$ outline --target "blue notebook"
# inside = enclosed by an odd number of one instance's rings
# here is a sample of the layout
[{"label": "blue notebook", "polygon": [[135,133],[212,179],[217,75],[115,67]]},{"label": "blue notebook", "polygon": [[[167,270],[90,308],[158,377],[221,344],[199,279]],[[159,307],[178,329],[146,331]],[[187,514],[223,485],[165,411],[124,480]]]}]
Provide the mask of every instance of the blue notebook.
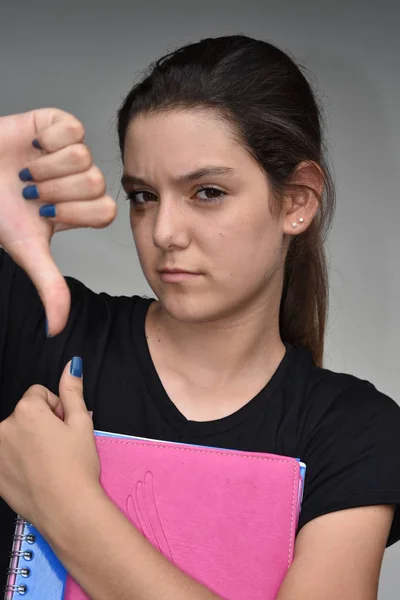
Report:
[{"label": "blue notebook", "polygon": [[[16,526],[8,579],[5,596],[5,600],[15,600],[21,596],[27,596],[29,600],[60,600],[64,599],[64,593],[67,577],[67,572],[46,541],[33,525],[18,517]],[[298,458],[300,465],[301,484],[299,488],[299,506],[301,503],[303,496],[306,467]],[[95,435],[134,439],[146,439],[132,436],[127,436],[105,432],[95,431]],[[195,446],[192,444],[180,444],[184,446]],[[162,442],[163,444],[172,442]]]}]

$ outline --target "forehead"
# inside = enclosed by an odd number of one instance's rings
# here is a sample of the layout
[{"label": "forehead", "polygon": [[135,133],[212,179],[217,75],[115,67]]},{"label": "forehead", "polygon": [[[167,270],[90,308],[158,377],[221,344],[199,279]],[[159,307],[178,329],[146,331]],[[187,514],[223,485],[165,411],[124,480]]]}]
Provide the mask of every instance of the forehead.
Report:
[{"label": "forehead", "polygon": [[237,140],[233,126],[224,119],[214,110],[185,109],[151,113],[137,116],[130,124],[127,131],[124,156],[124,161],[127,168],[141,169],[149,161],[157,161],[159,166],[170,164],[171,168],[186,171],[190,166],[205,163],[212,163],[214,157],[218,164],[222,161],[231,163],[240,162],[247,153]]}]

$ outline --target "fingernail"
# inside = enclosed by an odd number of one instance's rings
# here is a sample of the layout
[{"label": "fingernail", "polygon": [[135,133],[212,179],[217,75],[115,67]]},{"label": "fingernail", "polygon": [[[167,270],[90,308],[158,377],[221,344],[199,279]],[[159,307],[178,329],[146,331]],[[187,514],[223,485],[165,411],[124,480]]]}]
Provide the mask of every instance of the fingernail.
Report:
[{"label": "fingernail", "polygon": [[82,358],[80,357],[73,357],[71,362],[70,371],[71,375],[78,378],[81,378],[83,369],[82,366]]},{"label": "fingernail", "polygon": [[49,333],[49,329],[47,317],[45,319],[45,326],[46,336],[47,338],[51,338],[52,337]]},{"label": "fingernail", "polygon": [[31,181],[33,178],[29,168],[23,168],[19,173],[19,178],[23,181]]},{"label": "fingernail", "polygon": [[28,200],[32,200],[40,198],[39,197],[39,193],[36,185],[27,185],[23,190],[23,197]]},{"label": "fingernail", "polygon": [[42,148],[38,140],[36,139],[35,138],[32,142],[33,147],[35,147],[37,149],[42,149]]},{"label": "fingernail", "polygon": [[48,204],[40,207],[39,212],[40,217],[53,218],[56,216],[56,208],[54,204]]}]

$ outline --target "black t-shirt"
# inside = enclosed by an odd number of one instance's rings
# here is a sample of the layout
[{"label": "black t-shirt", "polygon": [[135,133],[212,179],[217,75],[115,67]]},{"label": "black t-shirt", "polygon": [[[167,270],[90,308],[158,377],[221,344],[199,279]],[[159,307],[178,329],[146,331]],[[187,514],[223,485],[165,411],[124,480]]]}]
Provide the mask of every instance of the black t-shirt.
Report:
[{"label": "black t-shirt", "polygon": [[[400,407],[370,383],[347,374],[340,374],[315,366],[309,351],[286,343],[286,354],[268,384],[243,407],[227,417],[208,422],[195,422],[184,417],[168,396],[154,367],[146,340],[144,322],[151,299],[139,297],[112,297],[107,294],[96,294],[74,279],[67,278],[72,296],[72,306],[68,325],[60,335],[47,340],[45,333],[44,310],[29,277],[0,249],[0,421],[10,415],[18,401],[31,384],[41,383],[57,394],[60,375],[66,363],[76,354],[83,357],[85,399],[89,409],[94,411],[94,424],[96,429],[151,438],[300,457],[307,465],[305,490],[298,531],[310,520],[326,513],[358,506],[381,504],[398,504],[388,542],[388,546],[400,539]],[[15,515],[0,498],[0,589],[8,565]]]}]

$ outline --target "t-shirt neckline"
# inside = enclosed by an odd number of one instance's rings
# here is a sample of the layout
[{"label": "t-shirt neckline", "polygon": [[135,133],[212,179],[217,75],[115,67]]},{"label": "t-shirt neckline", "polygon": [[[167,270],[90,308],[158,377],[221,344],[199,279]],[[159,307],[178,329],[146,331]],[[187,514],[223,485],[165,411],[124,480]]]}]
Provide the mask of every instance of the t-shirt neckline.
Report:
[{"label": "t-shirt neckline", "polygon": [[195,421],[186,418],[176,406],[168,395],[159,376],[152,359],[146,336],[145,325],[147,313],[150,305],[155,299],[141,297],[136,304],[133,322],[133,338],[136,349],[138,362],[148,391],[155,405],[169,426],[182,434],[190,431],[191,436],[208,436],[231,430],[242,424],[266,403],[275,393],[282,383],[292,358],[294,347],[285,342],[286,351],[284,356],[268,383],[252,398],[243,406],[228,416],[210,421]]}]

